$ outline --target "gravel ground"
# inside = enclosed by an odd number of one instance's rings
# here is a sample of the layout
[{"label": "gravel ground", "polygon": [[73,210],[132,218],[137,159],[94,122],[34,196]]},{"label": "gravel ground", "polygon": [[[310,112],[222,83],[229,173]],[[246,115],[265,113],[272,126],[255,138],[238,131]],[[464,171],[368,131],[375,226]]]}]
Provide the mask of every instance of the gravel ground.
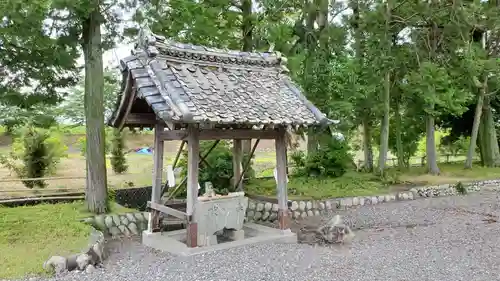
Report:
[{"label": "gravel ground", "polygon": [[500,280],[500,223],[496,223],[500,210],[497,194],[485,192],[466,196],[424,199],[412,201],[388,203],[374,206],[364,206],[342,212],[350,220],[356,224],[356,237],[351,245],[326,248],[295,244],[270,244],[241,247],[192,257],[182,258],[176,257],[146,249],[138,242],[128,240],[115,243],[115,252],[106,263],[104,268],[91,273],[71,273],[53,280],[96,280],[119,281],[185,280],[189,281],[204,280],[298,280],[303,281],[322,280],[373,280],[420,281],[424,280],[449,281],[469,280],[478,281],[491,281]]}]

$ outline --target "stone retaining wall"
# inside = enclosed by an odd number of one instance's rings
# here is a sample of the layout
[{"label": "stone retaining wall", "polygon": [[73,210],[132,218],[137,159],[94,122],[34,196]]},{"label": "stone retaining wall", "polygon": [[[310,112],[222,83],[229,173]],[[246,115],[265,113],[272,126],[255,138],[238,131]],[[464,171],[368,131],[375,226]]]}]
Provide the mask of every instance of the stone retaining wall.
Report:
[{"label": "stone retaining wall", "polygon": [[[443,185],[418,187],[413,188],[408,191],[376,196],[362,196],[343,198],[336,198],[324,200],[308,200],[292,201],[290,211],[292,218],[303,218],[312,216],[316,216],[333,211],[337,209],[342,209],[359,206],[380,204],[386,202],[412,200],[425,197],[448,196],[458,194],[455,185],[443,184]],[[267,202],[258,201],[250,199],[247,211],[247,221],[261,221],[272,222],[277,219],[278,205]],[[483,188],[491,190],[499,190],[500,179],[468,183],[463,183],[467,193],[479,191]]]},{"label": "stone retaining wall", "polygon": [[[322,200],[299,200],[291,202],[290,213],[293,218],[302,218],[319,215],[341,209],[366,205],[374,205],[387,202],[413,200],[420,198],[455,195],[457,192],[455,185],[443,184],[443,185],[419,187],[413,188],[407,191],[390,194],[374,196],[362,196],[343,198],[337,198]],[[116,236],[123,235],[128,236],[141,234],[143,230],[147,229],[149,212],[137,212],[117,215],[116,214],[102,215],[86,219],[85,222],[89,223],[97,229],[107,235]],[[272,222],[276,220],[278,216],[278,204],[249,199],[249,203],[246,217],[247,221],[259,221]],[[475,192],[482,189],[499,190],[500,180],[491,180],[471,183],[464,183],[467,192]]]},{"label": "stone retaining wall", "polygon": [[90,224],[97,229],[103,232],[104,234],[112,236],[127,235],[125,236],[138,235],[144,230],[147,229],[149,214],[148,212],[137,212],[135,213],[127,213],[118,215],[116,214],[99,215],[97,216],[85,219],[85,222]]}]

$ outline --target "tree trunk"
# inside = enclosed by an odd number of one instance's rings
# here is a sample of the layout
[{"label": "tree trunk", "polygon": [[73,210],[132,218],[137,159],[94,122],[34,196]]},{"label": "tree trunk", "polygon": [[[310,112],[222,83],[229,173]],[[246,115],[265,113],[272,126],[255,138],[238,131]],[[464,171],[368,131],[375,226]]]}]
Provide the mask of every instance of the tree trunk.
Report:
[{"label": "tree trunk", "polygon": [[398,99],[395,104],[395,129],[396,141],[396,145],[398,164],[399,169],[404,169],[405,167],[404,151],[402,139],[401,117],[400,106],[400,102]]},{"label": "tree trunk", "polygon": [[439,175],[440,171],[437,162],[437,154],[435,144],[435,123],[434,118],[431,114],[427,114],[426,127],[426,151],[427,169],[429,174],[435,175]]},{"label": "tree trunk", "polygon": [[[242,23],[241,27],[243,42],[242,51],[249,52],[253,51],[253,32],[254,24],[252,20],[252,0],[242,0],[241,6],[242,16]],[[247,155],[249,157],[252,147],[252,139],[243,139],[242,142],[242,149],[243,155]],[[245,160],[245,157],[241,158]]]},{"label": "tree trunk", "polygon": [[372,172],[373,170],[373,150],[371,140],[372,136],[371,135],[371,126],[367,117],[365,117],[362,122],[363,122],[363,139],[364,161],[364,170],[368,172]]},{"label": "tree trunk", "polygon": [[480,89],[476,106],[471,135],[469,147],[465,164],[465,169],[471,169],[474,155],[476,147],[477,139],[479,131],[479,126],[481,121],[481,117],[483,108],[483,103],[486,91],[487,81],[487,77],[485,77],[485,83],[483,83],[483,87]]},{"label": "tree trunk", "polygon": [[388,70],[385,76],[384,91],[383,101],[384,105],[383,108],[384,114],[381,126],[380,145],[379,156],[378,171],[380,175],[383,175],[385,169],[385,165],[387,160],[388,147],[389,137],[389,131],[390,97],[390,74]]},{"label": "tree trunk", "polygon": [[483,104],[483,113],[482,117],[483,119],[481,123],[482,130],[480,130],[482,148],[481,146],[482,153],[484,157],[483,161],[485,166],[490,167],[494,167],[499,165],[499,160],[500,156],[498,143],[496,134],[495,125],[491,108],[490,103],[490,98],[487,96],[485,96]]},{"label": "tree trunk", "polygon": [[89,211],[96,214],[108,212],[107,191],[107,182],[105,158],[104,103],[104,88],[103,65],[101,39],[101,22],[102,16],[100,13],[99,2],[95,2],[96,8],[82,23],[83,31],[82,35],[85,64],[85,87],[84,104],[86,120],[86,157],[87,169],[86,204]]}]

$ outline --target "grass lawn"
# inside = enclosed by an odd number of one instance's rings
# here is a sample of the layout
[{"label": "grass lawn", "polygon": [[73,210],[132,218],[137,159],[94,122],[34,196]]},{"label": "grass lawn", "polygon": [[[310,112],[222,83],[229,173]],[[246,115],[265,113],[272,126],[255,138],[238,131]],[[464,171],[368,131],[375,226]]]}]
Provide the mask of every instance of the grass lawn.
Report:
[{"label": "grass lawn", "polygon": [[[290,177],[288,185],[288,191],[289,199],[314,199],[368,195],[383,194],[389,190],[389,186],[383,182],[377,177],[372,174],[353,172],[347,172],[344,176],[337,178],[316,179],[312,178],[298,178]],[[276,184],[274,178],[269,179],[255,179],[246,184],[245,188],[249,194],[269,196],[276,196]]]},{"label": "grass lawn", "polygon": [[[425,167],[412,167],[410,170],[402,172],[392,168],[388,170],[386,179],[382,180],[374,174],[351,171],[338,178],[324,178],[320,179],[310,178],[298,178],[290,177],[288,185],[288,193],[290,199],[316,199],[355,196],[376,195],[399,190],[407,190],[413,186],[418,185],[430,185],[450,183],[454,184],[460,181],[464,182],[477,180],[500,179],[500,168],[488,168],[475,165],[473,169],[465,170],[462,163],[456,163],[452,164],[439,164],[442,173],[438,176],[427,175]],[[266,179],[255,179],[246,184],[245,188],[248,193],[254,195],[260,195],[274,197],[276,196],[276,184],[274,178],[268,178]],[[270,176],[272,176],[272,170],[268,171]]]},{"label": "grass lawn", "polygon": [[[42,266],[47,259],[54,255],[65,255],[80,253],[88,244],[88,237],[90,233],[90,227],[79,220],[90,215],[85,209],[82,202],[62,204],[44,204],[33,206],[10,208],[0,208],[0,264],[2,268],[0,272],[0,279],[9,278],[20,278],[28,275],[45,273]],[[115,205],[111,212],[117,213],[128,212],[128,209]]]}]

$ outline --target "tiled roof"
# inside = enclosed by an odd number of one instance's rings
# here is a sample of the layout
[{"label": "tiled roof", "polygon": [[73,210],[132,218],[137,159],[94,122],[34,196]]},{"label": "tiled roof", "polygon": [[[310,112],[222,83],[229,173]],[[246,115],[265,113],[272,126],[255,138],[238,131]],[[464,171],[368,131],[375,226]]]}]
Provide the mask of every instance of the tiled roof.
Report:
[{"label": "tiled roof", "polygon": [[308,101],[287,75],[287,71],[283,64],[286,60],[275,54],[265,53],[251,53],[216,49],[173,42],[159,36],[143,32],[134,54],[121,60],[122,69],[129,72],[138,97],[146,100],[158,117],[168,121],[184,123],[206,123],[255,125],[266,124],[299,125],[315,125],[329,121],[317,108]]}]

